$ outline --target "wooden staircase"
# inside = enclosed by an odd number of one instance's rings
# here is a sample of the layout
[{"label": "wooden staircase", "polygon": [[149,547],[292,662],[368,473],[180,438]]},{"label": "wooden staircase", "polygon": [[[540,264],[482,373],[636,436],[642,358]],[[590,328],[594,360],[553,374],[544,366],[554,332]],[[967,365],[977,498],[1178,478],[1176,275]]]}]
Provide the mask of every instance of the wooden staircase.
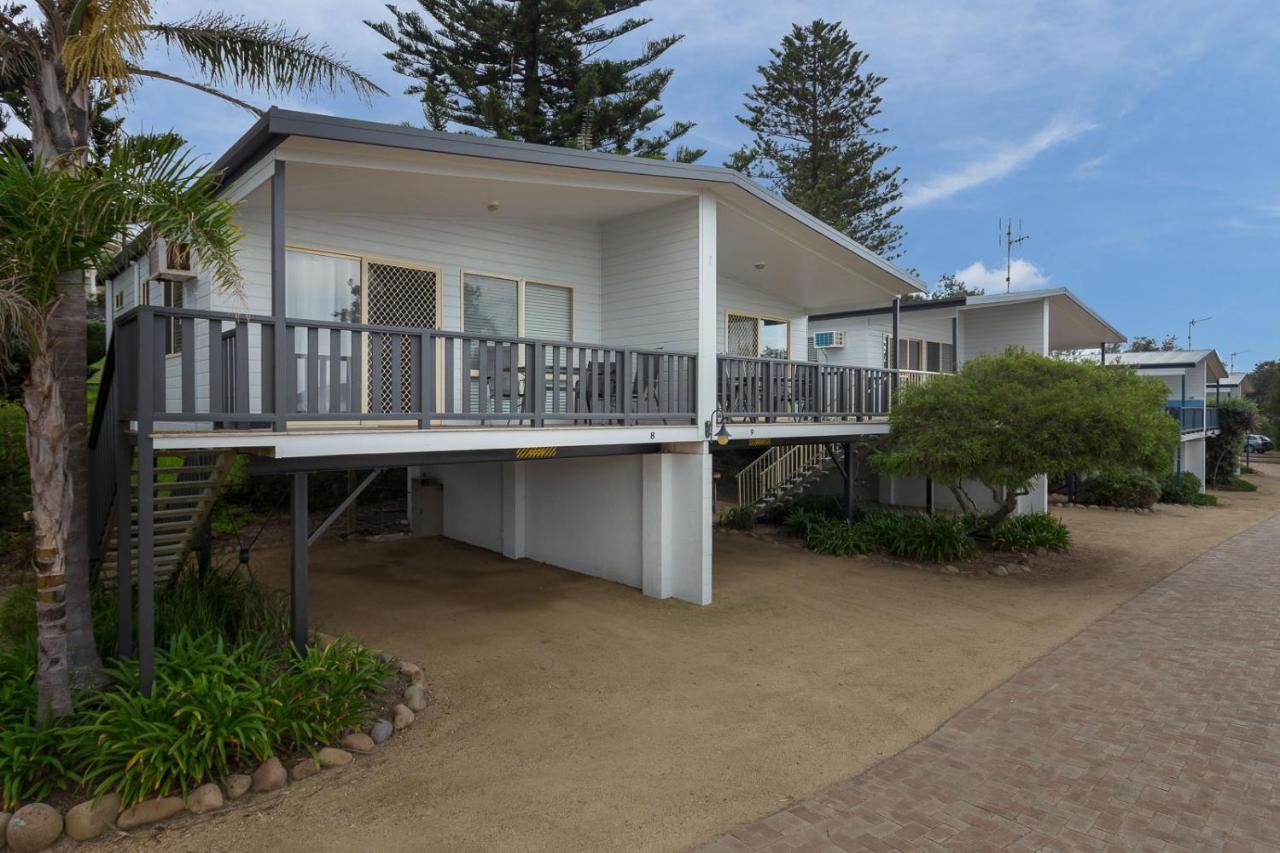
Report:
[{"label": "wooden staircase", "polygon": [[[157,451],[156,456],[156,476],[154,514],[154,571],[157,582],[172,576],[182,567],[187,557],[198,545],[215,500],[221,493],[235,457],[234,453],[203,450],[187,451]],[[101,542],[99,576],[105,585],[114,586],[117,570],[117,514],[120,508],[113,505],[110,519]],[[130,487],[130,553],[133,559],[132,576],[136,579],[137,523],[136,468]]]},{"label": "wooden staircase", "polygon": [[843,448],[839,445],[802,444],[798,445],[772,447],[737,474],[738,505],[752,507],[758,516],[777,504],[789,501],[803,494],[843,461]]}]

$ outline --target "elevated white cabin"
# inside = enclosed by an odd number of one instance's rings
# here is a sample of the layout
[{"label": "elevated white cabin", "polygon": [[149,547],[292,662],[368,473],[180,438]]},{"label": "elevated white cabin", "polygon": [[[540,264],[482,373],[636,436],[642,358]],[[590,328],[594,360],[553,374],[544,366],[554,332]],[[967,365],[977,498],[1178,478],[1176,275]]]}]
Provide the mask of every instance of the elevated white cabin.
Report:
[{"label": "elevated white cabin", "polygon": [[892,372],[806,364],[807,316],[853,304],[882,304],[924,288],[916,279],[733,170],[518,143],[271,109],[217,162],[226,198],[238,203],[240,289],[219,291],[201,267],[175,274],[141,234],[106,272],[112,331],[114,419],[95,431],[95,450],[104,460],[118,427],[140,454],[184,450],[252,453],[258,470],[296,474],[331,468],[410,467],[413,490],[443,489],[440,516],[423,527],[515,557],[525,556],[698,603],[710,602],[712,497],[708,440],[722,424],[747,438],[838,441],[885,429]]},{"label": "elevated white cabin", "polygon": [[1255,387],[1249,373],[1245,372],[1231,372],[1224,378],[1218,381],[1210,381],[1207,387],[1207,399],[1215,402],[1248,396],[1254,393]]},{"label": "elevated white cabin", "polygon": [[[900,307],[897,334],[901,382],[922,382],[941,373],[954,372],[972,358],[999,354],[1012,347],[1047,356],[1054,352],[1099,348],[1125,341],[1126,337],[1064,287],[993,295],[970,296],[905,304]],[[810,317],[811,342],[818,360],[842,365],[892,366],[893,311],[874,306]],[[935,486],[932,496],[924,479],[883,476],[878,496],[882,502],[912,506],[934,505],[946,509],[958,509],[951,493]],[[1043,476],[1019,503],[1019,513],[1047,510],[1048,486]],[[818,343],[838,343],[839,339],[819,340],[823,334],[843,336],[843,345],[818,347]],[[983,498],[983,488],[976,485],[967,491],[976,498]]]},{"label": "elevated white cabin", "polygon": [[1175,461],[1176,471],[1189,471],[1204,481],[1206,472],[1206,438],[1217,431],[1217,411],[1212,404],[1215,400],[1210,392],[1211,386],[1227,378],[1227,369],[1214,349],[1197,349],[1109,354],[1107,362],[1132,367],[1142,375],[1160,379],[1167,385],[1167,405],[1170,415],[1180,422],[1182,439]]}]

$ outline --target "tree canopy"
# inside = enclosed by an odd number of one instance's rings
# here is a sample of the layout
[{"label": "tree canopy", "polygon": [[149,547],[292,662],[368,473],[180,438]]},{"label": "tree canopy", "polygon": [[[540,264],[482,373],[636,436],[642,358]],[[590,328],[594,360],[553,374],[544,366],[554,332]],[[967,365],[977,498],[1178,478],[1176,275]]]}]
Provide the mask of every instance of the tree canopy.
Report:
[{"label": "tree canopy", "polygon": [[1158,341],[1150,336],[1136,336],[1129,341],[1128,352],[1140,352],[1173,351],[1178,349],[1177,337],[1171,334],[1165,336]]},{"label": "tree canopy", "polygon": [[[648,0],[418,0],[418,10],[388,6],[392,21],[366,23],[395,46],[385,54],[398,72],[415,80],[405,92],[420,97],[425,118],[431,129],[447,130],[452,124],[490,133],[500,138],[650,157],[667,157],[669,147],[695,126],[690,121],[676,121],[663,131],[649,131],[665,115],[659,100],[673,73],[671,69],[650,67],[683,36],[669,35],[647,42],[635,57],[617,58],[601,55],[615,40],[651,23],[649,18],[629,17],[613,21],[607,19],[639,7]],[[671,154],[676,161],[693,162],[706,152],[681,146]]]},{"label": "tree canopy", "polygon": [[1132,369],[1066,361],[1011,349],[1000,355],[968,360],[957,374],[939,376],[924,385],[901,387],[890,413],[891,430],[886,449],[875,458],[875,465],[882,473],[929,478],[951,490],[967,513],[979,514],[978,504],[967,491],[966,482],[979,482],[989,489],[997,509],[990,519],[996,521],[1015,510],[1017,498],[1028,492],[1036,475],[1062,476],[1069,472],[1124,468],[1163,472],[1170,467],[1179,438],[1178,426],[1165,410],[1166,387],[1158,380],[1138,376]]},{"label": "tree canopy", "polygon": [[888,166],[882,161],[896,149],[876,139],[886,131],[875,123],[882,109],[878,89],[887,79],[865,69],[869,56],[859,49],[841,24],[817,20],[807,25],[794,25],[777,48],[771,49],[772,59],[758,69],[763,80],[746,94],[746,114],[737,117],[754,135],[752,142],[734,154],[726,165],[765,180],[788,200],[886,258],[899,258],[905,229],[893,219],[901,211],[902,183],[897,166]]},{"label": "tree canopy", "polygon": [[1258,363],[1249,375],[1254,387],[1252,394],[1262,414],[1274,423],[1280,424],[1280,361],[1270,360]]},{"label": "tree canopy", "polygon": [[902,304],[942,300],[961,297],[984,295],[985,291],[981,287],[971,286],[954,274],[950,273],[943,273],[939,278],[935,287],[926,293],[919,293],[909,294],[902,299]]}]

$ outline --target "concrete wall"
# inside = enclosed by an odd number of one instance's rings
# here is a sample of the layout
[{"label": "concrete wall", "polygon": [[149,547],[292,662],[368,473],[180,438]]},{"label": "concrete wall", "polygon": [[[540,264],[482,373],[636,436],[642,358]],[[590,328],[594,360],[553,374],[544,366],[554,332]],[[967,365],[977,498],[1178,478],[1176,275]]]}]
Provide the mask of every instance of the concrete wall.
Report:
[{"label": "concrete wall", "polygon": [[711,601],[711,543],[712,503],[710,454],[703,452],[649,454],[570,459],[423,466],[417,472],[443,485],[443,527],[446,536],[518,559],[527,558],[637,588],[657,598],[673,597],[704,605]]}]

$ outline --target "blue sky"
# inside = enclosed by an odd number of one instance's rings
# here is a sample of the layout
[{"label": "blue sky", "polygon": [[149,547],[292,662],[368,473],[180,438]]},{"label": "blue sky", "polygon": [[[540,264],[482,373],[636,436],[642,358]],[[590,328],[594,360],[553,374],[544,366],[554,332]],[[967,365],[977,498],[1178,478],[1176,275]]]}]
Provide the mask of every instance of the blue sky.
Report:
[{"label": "blue sky", "polygon": [[[1193,343],[1238,355],[1237,370],[1280,355],[1280,285],[1276,268],[1280,237],[1280,9],[1272,2],[1181,0],[924,1],[652,0],[641,10],[655,21],[637,34],[641,39],[675,31],[687,37],[663,58],[676,72],[664,98],[668,116],[698,121],[688,142],[710,149],[704,162],[719,163],[747,137],[734,117],[767,54],[793,22],[840,19],[871,58],[869,67],[885,76],[883,121],[907,182],[902,222],[908,233],[902,265],[916,268],[928,282],[951,271],[994,292],[1003,288],[1004,252],[996,237],[999,217],[1020,218],[1031,239],[1015,252],[1015,287],[1068,286],[1129,336],[1176,334],[1184,345],[1188,319],[1213,317],[1197,329]],[[350,97],[278,98],[281,105],[394,122],[418,122],[419,108],[381,54],[386,46],[360,19],[387,17],[382,3],[356,0],[274,0],[268,13],[330,44],[392,93],[369,106]],[[132,127],[177,128],[202,152],[219,155],[252,121],[246,113],[170,84],[147,83],[128,108]],[[159,0],[157,15],[177,19],[214,3]],[[246,0],[224,0],[222,9],[261,17],[264,5]],[[182,64],[159,53],[148,60],[152,66],[182,72]]]}]

